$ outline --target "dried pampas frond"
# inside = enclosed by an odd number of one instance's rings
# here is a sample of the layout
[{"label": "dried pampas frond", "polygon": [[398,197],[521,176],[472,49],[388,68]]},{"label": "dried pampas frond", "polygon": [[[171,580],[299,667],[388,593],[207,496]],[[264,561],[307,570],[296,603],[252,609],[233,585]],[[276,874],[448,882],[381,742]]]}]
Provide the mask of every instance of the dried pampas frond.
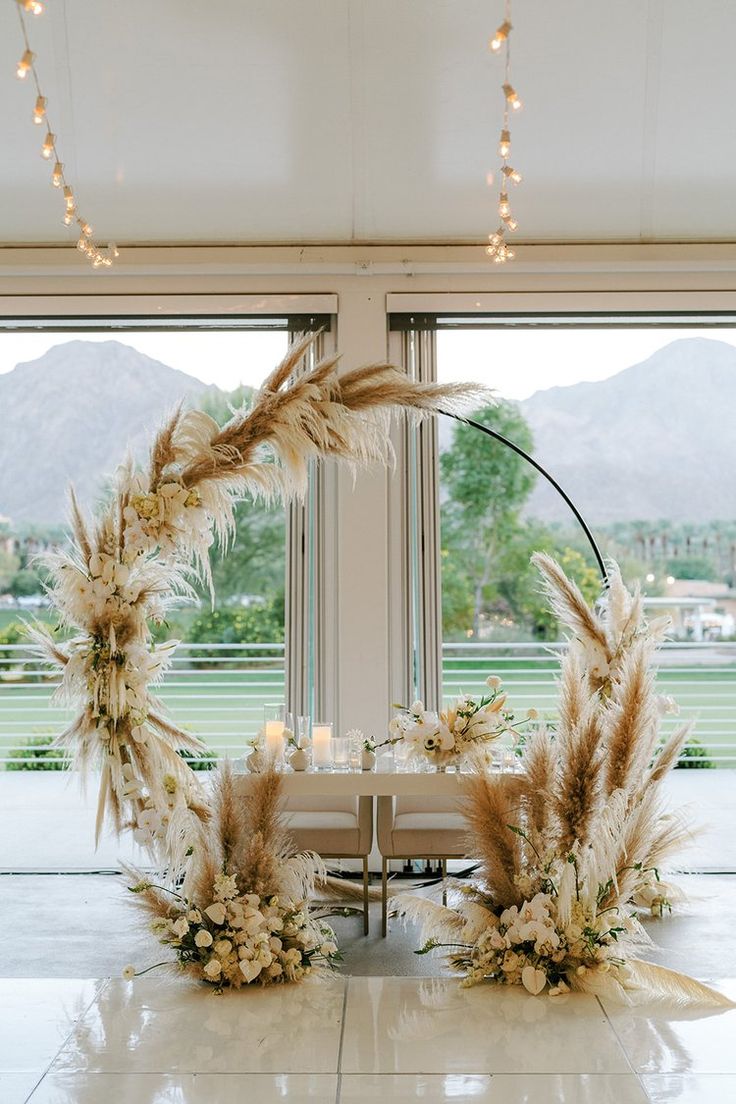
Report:
[{"label": "dried pampas frond", "polygon": [[642,999],[674,1001],[694,1007],[726,1007],[726,1000],[696,981],[641,961],[639,955],[651,942],[639,919],[637,908],[660,915],[672,905],[668,887],[657,867],[688,833],[683,819],[666,812],[658,787],[675,760],[687,732],[674,734],[656,758],[660,714],[649,660],[661,632],[642,623],[640,596],[625,589],[615,564],[611,566],[613,592],[603,618],[587,607],[579,591],[550,558],[536,555],[554,610],[576,635],[562,661],[559,722],[555,730],[541,727],[522,743],[516,774],[484,775],[481,761],[466,784],[467,854],[479,861],[477,881],[460,892],[456,908],[446,908],[431,901],[398,899],[400,914],[418,923],[426,949],[443,948],[451,968],[463,974],[466,987],[487,980],[524,986],[530,993],[584,990],[627,1002]]},{"label": "dried pampas frond", "polygon": [[[337,357],[327,357],[308,371],[301,366],[316,338],[309,336],[295,344],[250,402],[221,427],[203,411],[175,409],[153,440],[147,467],[139,471],[129,458],[118,469],[112,497],[90,526],[71,492],[71,547],[47,556],[49,598],[62,626],[76,635],[59,645],[39,626],[32,635],[42,657],[62,671],[60,697],[77,710],[77,717],[61,738],[80,771],[101,770],[98,831],[106,817],[117,831],[130,824],[138,840],[162,863],[172,835],[165,826],[174,819],[177,854],[187,851],[197,836],[207,803],[195,775],[176,752],[204,748],[166,716],[150,689],[167,673],[177,641],[153,644],[151,626],[162,624],[172,603],[193,600],[196,578],[211,586],[210,549],[216,539],[225,551],[233,532],[236,502],[246,496],[283,500],[305,492],[309,462],[330,456],[355,466],[392,459],[388,425],[395,412],[416,420],[440,410],[460,412],[487,396],[479,385],[417,383],[389,364],[372,365],[339,375]],[[172,784],[178,795],[173,809],[171,799]]]},{"label": "dried pampas frond", "polygon": [[250,778],[251,790],[242,793],[228,762],[216,773],[210,821],[201,827],[183,886],[173,879],[158,885],[145,875],[129,869],[130,889],[161,943],[175,950],[175,963],[192,977],[211,984],[218,990],[251,984],[268,985],[299,981],[313,973],[321,973],[339,960],[334,931],[312,912],[315,881],[324,877],[324,865],[313,853],[296,853],[284,830],[280,809],[281,777],[272,769]]}]

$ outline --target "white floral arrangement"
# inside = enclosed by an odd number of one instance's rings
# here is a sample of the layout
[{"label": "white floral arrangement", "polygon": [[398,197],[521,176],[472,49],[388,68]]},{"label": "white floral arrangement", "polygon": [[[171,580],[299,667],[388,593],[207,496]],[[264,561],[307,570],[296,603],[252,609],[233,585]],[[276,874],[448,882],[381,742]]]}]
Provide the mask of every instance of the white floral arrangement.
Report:
[{"label": "white floral arrangement", "polygon": [[[576,989],[596,989],[596,981],[605,978],[606,988],[616,983],[624,989],[631,985],[633,970],[627,963],[635,946],[652,944],[633,911],[611,904],[611,884],[600,885],[584,871],[578,855],[573,851],[565,857],[550,860],[536,876],[516,876],[515,883],[524,894],[523,903],[500,910],[478,890],[463,886],[457,910],[463,922],[462,933],[469,941],[448,944],[450,966],[464,975],[463,988],[488,980],[510,985],[521,985],[535,996],[547,989],[551,997]],[[436,939],[430,939],[419,953],[424,953],[440,945]]]},{"label": "white floral arrangement", "polygon": [[468,831],[468,853],[478,860],[473,885],[462,887],[453,908],[406,894],[394,899],[398,911],[419,922],[424,952],[441,947],[467,987],[485,981],[522,986],[534,995],[546,991],[557,998],[572,988],[602,994],[623,1001],[665,999],[676,1004],[728,1007],[731,1001],[693,979],[638,958],[639,949],[652,944],[640,922],[638,909],[661,916],[670,904],[667,886],[659,876],[660,865],[690,838],[688,824],[663,806],[662,783],[676,761],[690,730],[687,724],[660,742],[661,703],[656,693],[652,659],[664,627],[645,624],[640,593],[626,590],[616,564],[610,563],[605,607],[590,607],[576,586],[550,557],[534,554],[553,610],[573,635],[561,663],[559,704],[554,730],[539,724],[519,749],[517,772],[506,775],[487,772],[477,757],[465,784],[464,812]]},{"label": "white floral arrangement", "polygon": [[[195,979],[211,984],[217,992],[256,983],[261,986],[301,981],[313,973],[335,965],[341,959],[333,929],[322,920],[317,921],[310,916],[308,901],[283,900],[275,894],[263,897],[255,893],[240,893],[237,876],[220,873],[215,877],[210,904],[197,903],[145,880],[129,888],[137,894],[158,889],[175,899],[169,916],[158,916],[150,926],[162,944],[173,949],[180,967]],[[127,966],[122,973],[128,980],[137,976],[134,966]]]},{"label": "white floral arrangement", "polygon": [[[507,695],[502,689],[502,680],[496,676],[490,676],[485,680],[490,693],[479,698],[460,696],[449,706],[439,712],[425,709],[423,702],[415,701],[410,707],[396,706],[399,711],[392,719],[389,726],[390,742],[395,743],[402,740],[408,745],[412,756],[423,757],[436,766],[460,763],[470,753],[508,733],[515,738],[517,734],[513,726],[514,715],[507,707]],[[530,709],[526,719],[530,720],[536,718],[536,712]]]}]

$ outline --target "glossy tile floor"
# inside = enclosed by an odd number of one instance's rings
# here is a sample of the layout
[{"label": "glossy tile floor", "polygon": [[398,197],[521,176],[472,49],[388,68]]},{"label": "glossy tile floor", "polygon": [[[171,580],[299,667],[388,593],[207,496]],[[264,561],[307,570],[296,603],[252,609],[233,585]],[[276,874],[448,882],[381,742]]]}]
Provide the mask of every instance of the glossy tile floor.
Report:
[{"label": "glossy tile floor", "polygon": [[[454,978],[338,978],[294,988],[226,994],[220,997],[179,979],[145,977],[136,980],[0,979],[0,1100],[5,1104],[193,1104],[235,1104],[249,1099],[261,1104],[285,1100],[353,1104],[383,1101],[410,1102],[488,1101],[501,1104],[644,1104],[648,1101],[717,1104],[736,1099],[736,1009],[713,1017],[623,1009],[583,994],[557,999],[531,997],[522,991],[481,987],[462,991]],[[718,983],[736,997],[736,984]]]},{"label": "glossy tile floor", "polygon": [[[101,977],[156,951],[136,930],[131,910],[120,908],[118,880],[107,877],[0,877],[4,931],[26,930],[22,940],[0,940],[0,1104],[269,1104],[280,1101],[356,1104],[375,1102],[490,1102],[500,1104],[723,1104],[736,1099],[736,1010],[713,1016],[650,1008],[626,1009],[581,994],[555,1000],[492,987],[461,990],[452,978],[397,976],[422,969],[441,975],[441,961],[411,955],[417,936],[396,926],[387,940],[380,939],[375,908],[371,936],[365,940],[355,919],[340,921],[340,942],[345,954],[345,976],[296,988],[234,993],[220,997],[180,979],[152,975],[129,982]],[[690,901],[675,916],[648,925],[658,947],[652,959],[710,981],[736,999],[736,974],[736,877],[714,875],[679,879]]]}]

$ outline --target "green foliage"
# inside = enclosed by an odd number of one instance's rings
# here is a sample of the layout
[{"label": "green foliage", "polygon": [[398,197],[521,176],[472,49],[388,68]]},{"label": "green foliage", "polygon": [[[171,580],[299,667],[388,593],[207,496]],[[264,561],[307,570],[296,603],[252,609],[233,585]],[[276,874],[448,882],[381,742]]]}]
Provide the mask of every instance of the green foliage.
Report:
[{"label": "green foliage", "polygon": [[217,764],[217,757],[215,753],[209,750],[200,753],[196,753],[186,749],[179,749],[178,754],[189,766],[193,771],[208,771],[214,769]]},{"label": "green foliage", "polygon": [[42,593],[43,588],[40,575],[35,571],[28,568],[24,568],[16,572],[10,581],[7,590],[14,597],[26,597]]},{"label": "green foliage", "polygon": [[[478,637],[483,615],[495,615],[508,620],[511,610],[499,584],[503,561],[517,542],[523,527],[520,521],[520,511],[535,483],[536,473],[524,460],[501,443],[491,440],[471,427],[459,423],[454,427],[451,447],[439,457],[444,497],[441,507],[443,588],[445,593],[443,604],[445,635],[463,633]],[[486,407],[474,414],[474,419],[498,431],[527,451],[533,448],[531,432],[516,406],[503,401],[497,406]]]},{"label": "green foliage", "polygon": [[[192,620],[188,628],[186,638],[189,642],[202,643],[280,643],[284,641],[284,591],[262,604],[236,608],[230,607],[206,610]],[[216,654],[212,650],[202,649],[202,655]]]},{"label": "green foliage", "polygon": [[0,644],[12,645],[26,642],[27,639],[25,627],[22,623],[14,621],[0,628]]},{"label": "green foliage", "polygon": [[669,559],[666,564],[666,573],[677,579],[688,580],[700,580],[717,581],[719,574],[712,560],[705,557],[692,556],[687,558],[677,557]]},{"label": "green foliage", "polygon": [[[230,599],[252,596],[263,596],[276,605],[284,586],[286,525],[285,512],[282,507],[268,508],[261,503],[247,500],[236,506],[236,530],[231,544],[224,556],[215,550],[212,557],[212,573],[218,604],[226,605]],[[254,389],[241,387],[228,394],[217,391],[206,392],[201,400],[200,407],[222,426],[231,416],[231,412],[249,402]],[[204,602],[210,599],[203,588],[200,593]]]},{"label": "green foliage", "polygon": [[60,771],[68,768],[61,749],[49,747],[52,735],[30,737],[22,741],[21,747],[10,748],[10,754],[21,762],[5,762],[5,771]]},{"label": "green foliage", "polygon": [[683,749],[676,765],[676,769],[711,769],[715,768],[715,763],[710,757],[707,750],[698,739],[691,738]]}]

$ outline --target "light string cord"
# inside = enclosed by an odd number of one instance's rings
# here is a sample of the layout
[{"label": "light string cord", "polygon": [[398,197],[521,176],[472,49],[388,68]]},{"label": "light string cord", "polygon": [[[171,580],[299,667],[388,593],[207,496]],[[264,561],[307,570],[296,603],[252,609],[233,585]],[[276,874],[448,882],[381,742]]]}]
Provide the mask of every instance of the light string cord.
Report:
[{"label": "light string cord", "polygon": [[30,71],[37,95],[34,118],[46,126],[46,135],[42,149],[42,156],[49,161],[53,158],[54,166],[52,180],[53,185],[61,190],[66,203],[65,226],[75,221],[81,231],[77,247],[90,261],[94,268],[110,267],[119,253],[115,243],[110,242],[105,249],[94,240],[91,226],[78,210],[73,189],[64,172],[62,160],[57,146],[56,137],[47,108],[47,99],[43,94],[35,62],[35,55],[31,47],[22,3],[17,0],[13,0],[19,21],[25,52],[19,64],[17,75],[25,80],[25,72]]},{"label": "light string cord", "polygon": [[511,115],[521,107],[521,102],[511,83],[511,0],[504,0],[504,20],[498,28],[490,44],[491,51],[498,54],[503,47],[504,55],[504,78],[502,88],[504,99],[502,118],[502,126],[498,151],[501,160],[498,205],[498,211],[500,222],[498,228],[489,235],[486,252],[498,265],[514,258],[515,254],[507,242],[507,233],[516,231],[518,225],[512,214],[508,191],[510,182],[516,185],[521,182],[521,175],[510,163],[511,147],[510,124]]}]

